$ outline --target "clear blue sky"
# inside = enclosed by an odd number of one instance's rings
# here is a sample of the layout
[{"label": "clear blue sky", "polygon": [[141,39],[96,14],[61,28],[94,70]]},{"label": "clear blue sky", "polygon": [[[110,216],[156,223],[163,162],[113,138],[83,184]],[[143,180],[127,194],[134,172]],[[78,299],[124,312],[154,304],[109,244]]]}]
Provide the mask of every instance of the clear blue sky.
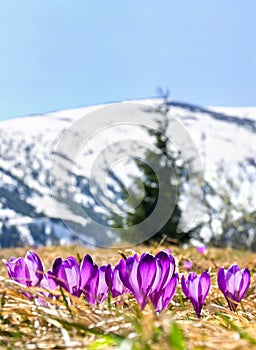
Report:
[{"label": "clear blue sky", "polygon": [[172,99],[204,105],[256,106],[256,0],[132,0],[126,1],[110,0],[106,1],[66,0],[1,0],[0,8],[0,119],[3,119],[54,110],[70,108],[126,99],[154,96],[158,86],[169,87]]}]

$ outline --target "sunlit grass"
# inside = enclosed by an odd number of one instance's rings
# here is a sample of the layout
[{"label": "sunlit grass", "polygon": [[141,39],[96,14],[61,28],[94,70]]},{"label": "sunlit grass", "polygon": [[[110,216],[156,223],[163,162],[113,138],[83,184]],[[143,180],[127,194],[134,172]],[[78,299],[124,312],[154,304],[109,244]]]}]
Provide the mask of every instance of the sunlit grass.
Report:
[{"label": "sunlit grass", "polygon": [[[88,251],[98,265],[110,262],[114,264],[120,260],[121,254],[130,255],[136,252],[140,253],[147,251],[154,254],[161,249],[171,248],[177,264],[177,269],[180,274],[188,274],[183,265],[183,261],[189,259],[194,263],[191,271],[199,273],[205,270],[209,270],[211,277],[211,288],[202,311],[202,318],[198,320],[190,303],[181,290],[180,285],[174,298],[166,311],[157,316],[149,303],[144,312],[141,311],[132,295],[125,295],[116,299],[110,297],[101,306],[89,306],[83,298],[72,297],[66,292],[62,290],[60,300],[47,299],[47,306],[41,306],[36,301],[32,302],[23,297],[21,291],[27,289],[8,279],[5,266],[1,263],[0,272],[0,305],[1,309],[0,318],[0,349],[118,349],[122,350],[157,349],[256,349],[256,303],[255,282],[256,254],[236,251],[229,249],[219,249],[209,248],[206,255],[199,254],[195,248],[183,249],[175,247],[149,247],[141,246],[120,252],[114,249],[102,250],[98,249],[91,251],[84,247],[72,246],[68,247],[47,247],[36,250],[44,263],[46,271],[58,255],[65,259],[69,254],[81,259]],[[248,267],[251,272],[251,286],[242,304],[238,306],[236,313],[229,311],[226,301],[217,286],[217,271],[223,264],[226,268],[237,262],[241,268]],[[0,257],[7,259],[11,256],[24,256],[28,249],[16,248],[18,249],[2,250]],[[28,288],[35,297],[40,292],[40,288]]]}]

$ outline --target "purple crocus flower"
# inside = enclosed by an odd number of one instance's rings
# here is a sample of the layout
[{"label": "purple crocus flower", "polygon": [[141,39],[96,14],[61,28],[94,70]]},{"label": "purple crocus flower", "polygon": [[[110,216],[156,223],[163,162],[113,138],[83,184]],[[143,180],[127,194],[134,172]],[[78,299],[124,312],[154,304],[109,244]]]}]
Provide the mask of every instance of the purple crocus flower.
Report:
[{"label": "purple crocus flower", "polygon": [[197,247],[197,249],[198,253],[203,254],[205,254],[207,251],[207,247],[204,245]]},{"label": "purple crocus flower", "polygon": [[157,270],[157,266],[156,259],[150,254],[144,253],[139,260],[137,254],[129,257],[125,260],[121,259],[119,263],[119,268],[120,278],[123,283],[134,295],[136,299],[142,310],[144,309],[149,298],[152,292],[152,288],[155,281]]},{"label": "purple crocus flower", "polygon": [[197,274],[193,272],[191,272],[188,276],[186,280],[183,274],[183,277],[182,275],[181,283],[184,294],[189,298],[193,306],[195,311],[198,318],[200,318],[201,310],[204,302],[209,291],[210,285],[210,276],[208,272],[204,271],[201,276],[197,276]]},{"label": "purple crocus flower", "polygon": [[107,285],[111,294],[113,298],[117,297],[127,292],[127,289],[122,282],[120,278],[119,269],[119,264],[117,264],[113,269],[109,263],[106,268],[106,274],[105,276]]},{"label": "purple crocus flower", "polygon": [[164,310],[168,305],[175,294],[179,278],[177,273],[174,273],[175,269],[175,261],[172,255],[167,253],[168,252],[160,251],[155,257],[157,270],[156,274],[155,281],[152,287],[152,292],[150,295],[150,299],[154,307],[156,312],[158,313]]},{"label": "purple crocus flower", "polygon": [[52,270],[52,275],[54,276],[56,283],[73,295],[79,297],[80,297],[83,292],[89,303],[94,304],[103,302],[107,296],[108,292],[108,287],[105,280],[105,274],[106,266],[102,266],[99,268],[93,261],[90,255],[88,253],[82,261],[80,266],[75,258],[71,256],[64,260],[63,261],[60,257],[55,259]]},{"label": "purple crocus flower", "polygon": [[81,263],[80,269],[81,279],[81,284],[80,289],[84,292],[86,293],[86,290],[88,290],[90,281],[94,280],[94,279],[98,273],[98,267],[93,261],[92,257],[88,254],[86,255],[85,255]]},{"label": "purple crocus flower", "polygon": [[250,285],[250,272],[248,268],[240,270],[239,265],[233,265],[227,270],[225,270],[224,267],[220,268],[218,272],[218,282],[219,288],[224,295],[228,303],[229,307],[231,311],[235,311],[238,304],[242,299],[247,291]]},{"label": "purple crocus flower", "polygon": [[174,273],[174,274],[165,287],[161,291],[158,295],[160,296],[157,300],[156,295],[158,294],[152,293],[152,294],[150,298],[154,307],[156,312],[159,313],[163,311],[168,306],[174,295],[176,291],[179,279],[178,273]]},{"label": "purple crocus flower", "polygon": [[[40,283],[39,287],[45,289],[45,291],[40,291],[40,294],[43,295],[48,298],[52,298],[54,297],[58,299],[61,296],[58,294],[52,294],[51,291],[55,291],[57,289],[58,285],[55,280],[55,277],[53,276],[51,271],[48,271],[48,273],[43,275],[43,277]],[[46,306],[46,300],[39,296],[38,295],[37,299],[42,306]]]},{"label": "purple crocus flower", "polygon": [[66,290],[71,294],[78,297],[80,296],[82,292],[80,288],[81,284],[80,268],[78,263],[74,257],[71,256],[64,260],[63,261],[61,257],[56,258],[53,264],[52,273],[51,273],[54,277],[57,284]]},{"label": "purple crocus flower", "polygon": [[81,286],[80,288],[90,304],[99,304],[103,302],[107,298],[108,292],[108,286],[106,282],[106,271],[107,267],[105,265],[98,267],[93,261],[93,260],[88,253],[84,258],[81,264]]},{"label": "purple crocus flower", "polygon": [[85,286],[83,291],[85,296],[90,304],[100,304],[107,298],[108,294],[108,286],[106,282],[106,271],[107,267],[104,265],[98,268],[97,266],[97,270],[95,275],[94,278],[90,279]]},{"label": "purple crocus flower", "polygon": [[9,262],[5,259],[2,260],[6,265],[9,277],[19,283],[25,286],[38,286],[43,277],[43,268],[42,263],[39,257],[36,253],[32,251],[27,251],[25,258],[19,257],[20,258],[10,257]]},{"label": "purple crocus flower", "polygon": [[95,289],[94,298],[95,302],[94,303],[100,304],[107,298],[108,294],[108,286],[106,282],[106,266],[104,265],[99,267],[98,272],[94,281],[96,281],[95,285]]},{"label": "purple crocus flower", "polygon": [[193,263],[191,261],[187,260],[183,262],[183,266],[187,271],[191,270],[191,269],[193,265]]},{"label": "purple crocus flower", "polygon": [[54,277],[51,271],[48,271],[48,273],[44,274],[39,286],[47,291],[42,293],[47,297],[52,297],[52,295],[50,292],[50,291],[54,291],[57,289],[58,285],[56,282],[55,275]]}]

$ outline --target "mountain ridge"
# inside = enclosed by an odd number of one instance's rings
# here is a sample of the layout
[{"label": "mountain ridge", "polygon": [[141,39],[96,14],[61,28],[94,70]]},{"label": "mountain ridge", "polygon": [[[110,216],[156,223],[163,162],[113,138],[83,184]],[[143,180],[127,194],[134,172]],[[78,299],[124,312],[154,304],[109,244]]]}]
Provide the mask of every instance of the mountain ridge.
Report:
[{"label": "mountain ridge", "polygon": [[[50,174],[53,156],[56,156],[56,146],[60,137],[76,120],[100,108],[111,104],[91,106],[46,113],[14,119],[0,121],[1,152],[0,167],[0,196],[1,200],[0,211],[0,243],[1,247],[17,246],[26,244],[43,245],[71,243],[83,243],[77,235],[65,226],[54,209],[50,192]],[[254,149],[256,128],[256,107],[233,108],[223,107],[202,107],[178,101],[171,101],[169,114],[183,124],[190,134],[196,145],[204,162],[206,175],[213,173],[218,163],[223,162],[229,166],[252,159],[252,164],[255,157]],[[162,101],[157,99],[123,101],[123,103],[133,103],[155,106]],[[90,232],[90,224],[88,221],[88,235],[85,242],[97,243],[97,232]],[[75,178],[76,184],[83,185],[85,193],[89,194],[88,189],[78,173]],[[94,208],[91,203],[90,209],[93,213]],[[106,243],[114,238],[106,238]],[[88,153],[93,153],[93,150],[88,150]]]}]

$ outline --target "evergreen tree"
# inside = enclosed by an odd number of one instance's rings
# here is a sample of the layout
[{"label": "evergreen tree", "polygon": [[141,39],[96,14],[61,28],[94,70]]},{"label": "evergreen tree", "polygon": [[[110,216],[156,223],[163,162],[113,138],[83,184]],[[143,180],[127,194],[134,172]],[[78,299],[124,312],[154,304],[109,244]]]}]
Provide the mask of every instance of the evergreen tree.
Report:
[{"label": "evergreen tree", "polygon": [[[120,220],[120,216],[113,219],[113,227],[120,227],[120,222],[125,226],[131,227],[141,222],[151,214],[157,203],[159,195],[159,186],[158,177],[162,179],[161,185],[165,190],[164,194],[175,201],[173,212],[164,226],[149,240],[145,243],[149,244],[151,240],[159,242],[164,239],[173,243],[183,243],[189,240],[194,229],[187,232],[177,233],[177,228],[182,215],[182,210],[180,204],[181,197],[184,192],[184,185],[188,180],[188,169],[181,156],[181,151],[176,149],[168,137],[167,132],[169,126],[170,120],[169,112],[170,104],[168,100],[168,92],[164,94],[162,90],[163,103],[158,108],[153,110],[160,117],[156,120],[158,127],[149,131],[157,150],[158,154],[148,151],[145,154],[144,161],[134,158],[135,163],[140,172],[140,176],[133,176],[131,180],[133,185],[132,188],[135,193],[140,190],[139,184],[142,182],[144,187],[144,197],[139,206],[135,209],[128,213]],[[127,195],[124,189],[123,196]],[[124,238],[129,241],[129,237],[122,237]],[[151,168],[148,164],[152,164]]]}]

